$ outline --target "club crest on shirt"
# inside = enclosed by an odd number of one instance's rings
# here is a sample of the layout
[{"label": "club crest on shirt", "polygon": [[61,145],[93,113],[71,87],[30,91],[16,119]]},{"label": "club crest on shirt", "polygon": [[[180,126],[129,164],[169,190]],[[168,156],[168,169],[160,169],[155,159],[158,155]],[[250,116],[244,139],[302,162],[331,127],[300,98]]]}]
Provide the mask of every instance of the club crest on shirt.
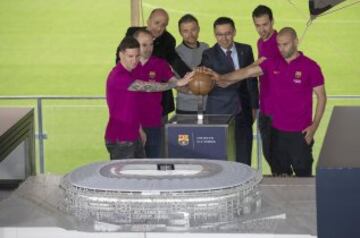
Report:
[{"label": "club crest on shirt", "polygon": [[294,77],[293,82],[297,84],[298,84],[302,83],[301,76],[302,76],[302,72],[300,71],[296,71]]},{"label": "club crest on shirt", "polygon": [[302,75],[302,72],[300,71],[296,71],[295,73],[295,77],[296,79],[300,79]]},{"label": "club crest on shirt", "polygon": [[178,144],[182,146],[185,146],[189,144],[190,139],[188,134],[178,134]]},{"label": "club crest on shirt", "polygon": [[154,71],[149,71],[149,75],[148,76],[150,80],[154,80],[154,79],[156,76],[156,72]]}]

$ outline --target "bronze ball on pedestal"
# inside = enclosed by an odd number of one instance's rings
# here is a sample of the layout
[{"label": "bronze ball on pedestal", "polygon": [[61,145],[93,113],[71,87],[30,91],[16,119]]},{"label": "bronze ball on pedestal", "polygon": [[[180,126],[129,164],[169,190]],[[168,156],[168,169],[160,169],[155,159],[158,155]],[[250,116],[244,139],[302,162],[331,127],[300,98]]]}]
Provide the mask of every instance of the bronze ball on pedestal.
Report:
[{"label": "bronze ball on pedestal", "polygon": [[189,88],[194,95],[206,95],[212,90],[215,85],[215,81],[211,79],[210,75],[206,74],[207,73],[196,72],[193,77],[193,80],[189,82]]}]

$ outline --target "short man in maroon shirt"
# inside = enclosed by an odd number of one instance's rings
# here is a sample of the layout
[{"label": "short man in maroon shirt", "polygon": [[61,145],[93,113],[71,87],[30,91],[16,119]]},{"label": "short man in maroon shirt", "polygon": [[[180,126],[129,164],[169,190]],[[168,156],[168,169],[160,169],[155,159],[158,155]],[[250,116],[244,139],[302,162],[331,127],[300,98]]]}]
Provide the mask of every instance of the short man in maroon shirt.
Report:
[{"label": "short man in maroon shirt", "polygon": [[[276,39],[277,35],[277,31],[273,28],[274,24],[273,16],[272,12],[270,8],[264,5],[258,5],[254,10],[252,14],[254,25],[260,37],[257,42],[258,54],[258,58],[265,57],[268,59],[273,58],[281,57],[277,44]],[[263,75],[259,77],[260,108],[259,115],[259,129],[261,134],[263,154],[271,169],[271,173],[274,175],[278,175],[280,173],[279,169],[279,165],[276,161],[272,160],[270,151],[271,135],[271,112],[272,98],[270,94],[270,84],[267,75]]]},{"label": "short man in maroon shirt", "polygon": [[[149,82],[153,81],[156,82],[176,82],[177,80],[169,65],[166,60],[160,58],[152,55],[153,51],[153,36],[147,29],[139,29],[133,35],[140,45],[140,62],[134,70],[134,77],[137,79]],[[161,157],[161,146],[163,140],[161,130],[163,126],[162,117],[163,113],[162,100],[162,92],[139,92],[142,96],[141,119],[142,127],[147,136],[145,147],[146,154],[148,158],[157,158]]]},{"label": "short man in maroon shirt", "polygon": [[110,160],[128,158],[145,158],[145,153],[143,144],[146,142],[146,135],[142,129],[141,124],[141,107],[143,107],[142,96],[138,91],[144,91],[151,92],[168,90],[178,86],[184,86],[189,82],[192,76],[191,74],[187,75],[184,79],[173,82],[166,83],[148,82],[138,83],[134,76],[134,70],[138,65],[140,58],[140,46],[138,41],[132,37],[125,37],[121,42],[117,49],[116,56],[116,65],[109,74],[106,86],[106,96],[109,112],[109,118],[105,134],[106,147],[110,155]]},{"label": "short man in maroon shirt", "polygon": [[[274,159],[280,162],[280,174],[301,176],[302,177],[311,176],[313,159],[312,155],[313,137],[319,125],[325,109],[326,101],[326,96],[324,84],[324,78],[320,68],[316,62],[305,56],[302,52],[298,51],[298,39],[295,30],[289,27],[285,27],[278,32],[277,41],[278,47],[282,57],[266,59],[258,65],[252,65],[221,76],[210,69],[199,69],[209,72],[215,80],[223,81],[227,84],[241,80],[245,78],[264,75],[268,76],[272,91],[272,119],[273,136],[271,144],[271,152]],[[317,99],[315,114],[312,119],[312,96],[314,92]]]},{"label": "short man in maroon shirt", "polygon": [[[149,30],[152,34],[154,38],[154,44],[153,55],[166,60],[172,67],[177,74],[184,77],[187,72],[191,72],[191,70],[181,59],[175,50],[176,45],[176,41],[172,34],[166,30],[169,20],[169,16],[167,12],[162,8],[154,8],[151,12],[146,22],[148,24],[144,27],[128,27],[126,34],[128,36],[132,36],[137,30],[141,29],[145,29]],[[172,112],[175,108],[173,94],[171,90],[163,92],[162,103],[165,119],[167,119],[167,115]]]}]

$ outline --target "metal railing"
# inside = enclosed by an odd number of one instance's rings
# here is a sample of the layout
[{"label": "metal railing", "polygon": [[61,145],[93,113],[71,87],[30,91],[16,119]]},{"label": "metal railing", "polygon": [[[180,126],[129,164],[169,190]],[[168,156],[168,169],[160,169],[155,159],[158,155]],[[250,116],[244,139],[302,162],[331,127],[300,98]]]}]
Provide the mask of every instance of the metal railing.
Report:
[{"label": "metal railing", "polygon": [[[43,101],[48,100],[103,100],[106,98],[103,96],[0,96],[0,100],[32,100],[36,101],[37,123],[37,128],[36,139],[38,140],[39,162],[39,172],[44,174],[45,170],[45,155],[44,140],[47,139],[47,136],[44,132],[43,111]],[[258,166],[258,170],[262,171],[262,166],[261,159],[262,155],[261,140],[258,131],[258,127],[256,127],[256,132],[254,133],[254,137],[257,143],[257,148]],[[348,99],[353,100],[360,99],[360,95],[331,95],[327,97],[330,99],[346,100]]]},{"label": "metal railing", "polygon": [[106,98],[103,96],[0,96],[0,100],[36,100],[37,123],[37,128],[36,139],[38,140],[39,162],[39,167],[40,165],[39,172],[44,174],[45,170],[45,155],[44,140],[47,139],[47,135],[44,133],[43,120],[43,101],[46,100],[103,100]]}]

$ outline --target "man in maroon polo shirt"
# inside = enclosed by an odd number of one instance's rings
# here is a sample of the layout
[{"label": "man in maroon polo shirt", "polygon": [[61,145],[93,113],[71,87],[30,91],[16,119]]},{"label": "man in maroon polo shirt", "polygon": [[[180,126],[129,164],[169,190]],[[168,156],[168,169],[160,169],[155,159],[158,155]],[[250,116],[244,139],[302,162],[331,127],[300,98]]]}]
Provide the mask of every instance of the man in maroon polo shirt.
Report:
[{"label": "man in maroon polo shirt", "polygon": [[[280,173],[279,169],[279,165],[276,161],[272,159],[270,151],[271,137],[271,121],[272,115],[271,111],[272,99],[270,92],[270,86],[269,79],[266,74],[259,77],[259,93],[260,105],[259,116],[258,120],[262,143],[263,154],[271,169],[271,173],[276,176]],[[264,5],[259,5],[253,10],[252,16],[255,28],[258,33],[260,37],[257,42],[258,54],[258,58],[265,57],[268,59],[273,58],[282,57],[277,46],[276,37],[277,39],[277,31],[273,28],[274,24],[272,10],[268,7]]]},{"label": "man in maroon polo shirt", "polygon": [[[295,30],[289,27],[285,27],[278,32],[277,41],[278,47],[282,57],[266,59],[258,65],[253,65],[221,76],[210,69],[199,69],[210,73],[215,80],[221,81],[225,81],[225,85],[250,77],[264,75],[268,76],[272,91],[272,121],[273,135],[271,146],[273,159],[279,161],[280,165],[280,174],[292,175],[294,171],[296,176],[311,176],[313,159],[312,155],[313,137],[319,125],[325,109],[326,101],[326,96],[324,84],[324,78],[320,68],[316,62],[307,57],[297,49],[298,45],[298,39]],[[315,93],[317,100],[316,108],[314,117],[312,119],[312,94]]]},{"label": "man in maroon polo shirt", "polygon": [[119,60],[108,76],[106,87],[106,96],[109,112],[109,118],[105,134],[106,146],[110,155],[110,159],[132,158],[142,158],[146,156],[141,138],[141,135],[144,135],[140,125],[140,112],[138,109],[140,106],[140,98],[137,92],[128,91],[128,87],[132,84],[134,80],[132,74],[133,69],[138,65],[140,54],[139,43],[132,37],[125,37],[118,46],[116,54]]},{"label": "man in maroon polo shirt", "polygon": [[[145,29],[149,30],[152,34],[154,38],[154,42],[152,55],[153,55],[166,60],[172,67],[176,73],[182,77],[184,77],[186,73],[192,71],[181,59],[175,50],[176,45],[176,41],[172,34],[168,32],[166,28],[169,22],[169,16],[167,12],[162,8],[154,8],[151,12],[146,22],[147,23],[145,27],[130,27],[127,29],[126,36],[132,36],[137,30],[141,29]],[[167,115],[172,112],[175,108],[173,94],[171,90],[169,90],[162,93],[162,104],[164,117],[167,121]]]},{"label": "man in maroon polo shirt", "polygon": [[117,49],[116,56],[117,56],[116,65],[109,74],[106,86],[106,96],[109,112],[109,118],[105,134],[106,147],[110,155],[110,160],[128,158],[145,158],[145,153],[143,144],[146,142],[146,136],[141,126],[141,108],[143,105],[142,98],[142,94],[136,91],[156,92],[168,90],[178,86],[185,86],[190,80],[193,74],[189,74],[183,79],[177,80],[166,83],[138,81],[135,77],[137,76],[134,71],[140,60],[140,46],[138,41],[132,37],[125,37],[121,42]]},{"label": "man in maroon polo shirt", "polygon": [[[142,95],[141,120],[142,127],[147,136],[145,147],[146,154],[148,158],[161,158],[161,146],[163,141],[162,134],[163,123],[162,120],[163,111],[162,104],[162,92],[138,92]],[[169,65],[166,60],[157,57],[152,55],[153,49],[153,37],[151,33],[145,29],[140,29],[135,32],[133,36],[140,43],[140,62],[134,70],[134,77],[137,79],[149,82],[176,82],[177,80]]]}]

